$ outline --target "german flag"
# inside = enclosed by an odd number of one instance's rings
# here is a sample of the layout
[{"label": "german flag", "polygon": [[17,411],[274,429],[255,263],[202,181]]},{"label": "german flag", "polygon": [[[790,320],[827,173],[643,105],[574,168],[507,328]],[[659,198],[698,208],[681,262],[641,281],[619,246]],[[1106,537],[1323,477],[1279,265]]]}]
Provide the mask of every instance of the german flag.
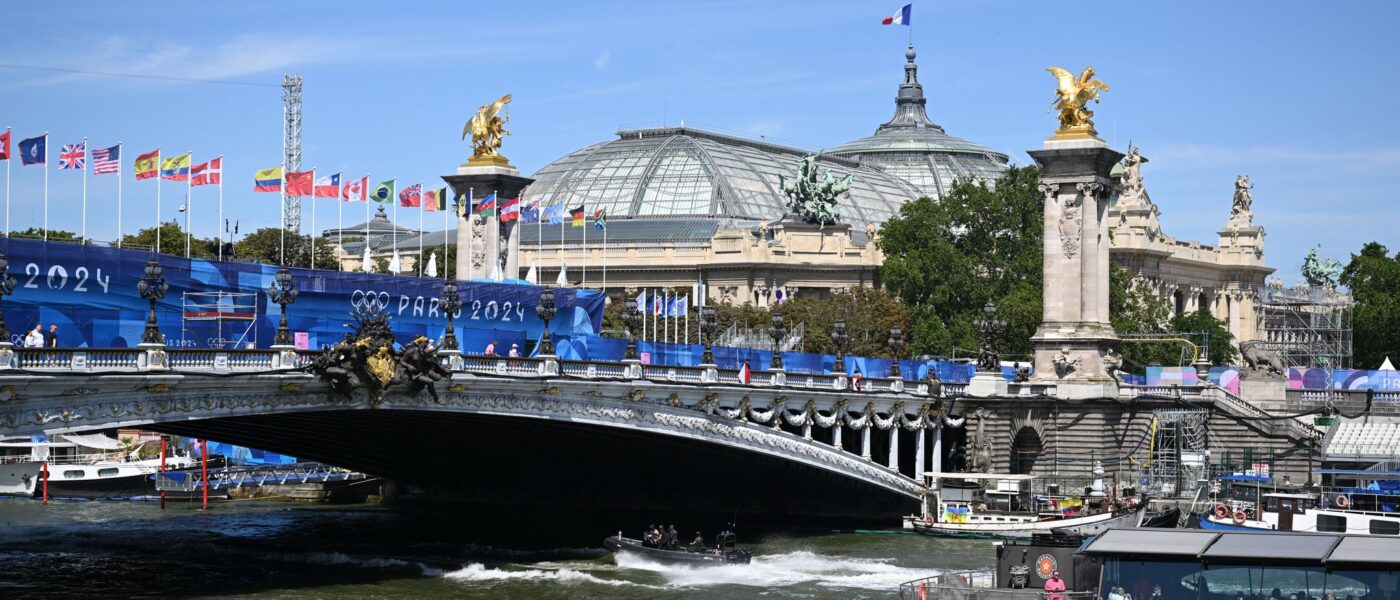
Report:
[{"label": "german flag", "polygon": [[586,219],[585,209],[583,205],[578,206],[580,207],[570,209],[570,214],[572,223],[572,227],[585,227]]}]

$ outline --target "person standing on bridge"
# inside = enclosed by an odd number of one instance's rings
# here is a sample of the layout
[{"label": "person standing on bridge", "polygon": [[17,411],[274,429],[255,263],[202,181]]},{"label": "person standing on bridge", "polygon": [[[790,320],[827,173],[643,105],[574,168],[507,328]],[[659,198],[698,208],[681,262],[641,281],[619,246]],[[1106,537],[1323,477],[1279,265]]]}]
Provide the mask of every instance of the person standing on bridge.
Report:
[{"label": "person standing on bridge", "polygon": [[23,341],[23,346],[27,348],[32,348],[43,347],[44,343],[44,337],[41,324],[36,324],[34,328],[27,333]]},{"label": "person standing on bridge", "polygon": [[44,337],[44,347],[53,348],[58,348],[58,326],[55,324],[51,324],[49,330]]},{"label": "person standing on bridge", "polygon": [[495,343],[493,339],[485,348],[483,354],[487,356],[496,356]]}]

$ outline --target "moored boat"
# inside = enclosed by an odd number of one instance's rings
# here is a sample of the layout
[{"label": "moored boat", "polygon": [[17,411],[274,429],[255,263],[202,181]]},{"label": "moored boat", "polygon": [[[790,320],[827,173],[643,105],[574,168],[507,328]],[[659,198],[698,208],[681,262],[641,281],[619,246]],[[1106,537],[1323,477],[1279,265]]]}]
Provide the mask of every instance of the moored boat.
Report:
[{"label": "moored boat", "polygon": [[[1094,535],[1114,528],[1137,527],[1142,523],[1147,501],[1131,496],[1119,500],[1111,495],[1081,497],[1062,495],[1031,495],[1022,485],[1036,478],[1032,475],[976,473],[927,473],[934,482],[924,499],[922,514],[904,517],[904,527],[920,534],[950,537],[1028,540],[1037,534],[1059,533],[1081,535]],[[949,480],[974,484],[970,487],[948,486]]]}]

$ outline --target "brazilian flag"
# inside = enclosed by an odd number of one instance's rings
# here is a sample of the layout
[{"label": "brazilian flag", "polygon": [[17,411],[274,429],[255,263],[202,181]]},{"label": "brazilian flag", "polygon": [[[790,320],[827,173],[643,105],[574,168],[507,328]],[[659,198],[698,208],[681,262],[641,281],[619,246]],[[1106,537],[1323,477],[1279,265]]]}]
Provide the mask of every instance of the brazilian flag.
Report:
[{"label": "brazilian flag", "polygon": [[396,178],[379,183],[373,190],[370,197],[373,201],[381,203],[388,203],[392,201],[395,196]]}]

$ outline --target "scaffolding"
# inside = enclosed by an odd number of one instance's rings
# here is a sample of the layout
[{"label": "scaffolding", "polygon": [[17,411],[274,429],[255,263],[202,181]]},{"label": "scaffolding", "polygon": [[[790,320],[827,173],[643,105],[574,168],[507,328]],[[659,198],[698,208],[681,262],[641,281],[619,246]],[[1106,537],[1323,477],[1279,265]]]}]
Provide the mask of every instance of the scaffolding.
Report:
[{"label": "scaffolding", "polygon": [[1353,353],[1352,317],[1354,301],[1350,293],[1333,288],[1313,287],[1303,284],[1289,289],[1276,282],[1262,289],[1258,309],[1259,335],[1267,348],[1278,350],[1289,367],[1312,368],[1316,367],[1348,369],[1352,367]]},{"label": "scaffolding", "polygon": [[[303,78],[298,74],[285,74],[283,80],[284,121],[283,125],[284,139],[284,172],[295,172],[301,170],[302,154],[302,100]],[[283,229],[297,235],[301,234],[301,196],[284,195]],[[318,235],[312,231],[313,236]]]},{"label": "scaffolding", "polygon": [[257,293],[221,292],[184,292],[182,296],[182,345],[186,347],[201,347],[200,338],[204,337],[205,347],[214,348],[256,348]]},{"label": "scaffolding", "polygon": [[1194,409],[1163,409],[1153,411],[1152,432],[1152,442],[1148,450],[1149,481],[1148,486],[1150,494],[1155,497],[1192,497],[1208,479],[1209,448],[1207,424],[1210,414],[1208,410]]},{"label": "scaffolding", "polygon": [[[769,351],[774,351],[774,343],[766,328],[739,328],[738,323],[734,323],[717,337],[712,345],[721,347],[742,348]],[[805,323],[800,323],[787,331],[778,346],[782,352],[796,351],[802,349],[805,333]]]}]

